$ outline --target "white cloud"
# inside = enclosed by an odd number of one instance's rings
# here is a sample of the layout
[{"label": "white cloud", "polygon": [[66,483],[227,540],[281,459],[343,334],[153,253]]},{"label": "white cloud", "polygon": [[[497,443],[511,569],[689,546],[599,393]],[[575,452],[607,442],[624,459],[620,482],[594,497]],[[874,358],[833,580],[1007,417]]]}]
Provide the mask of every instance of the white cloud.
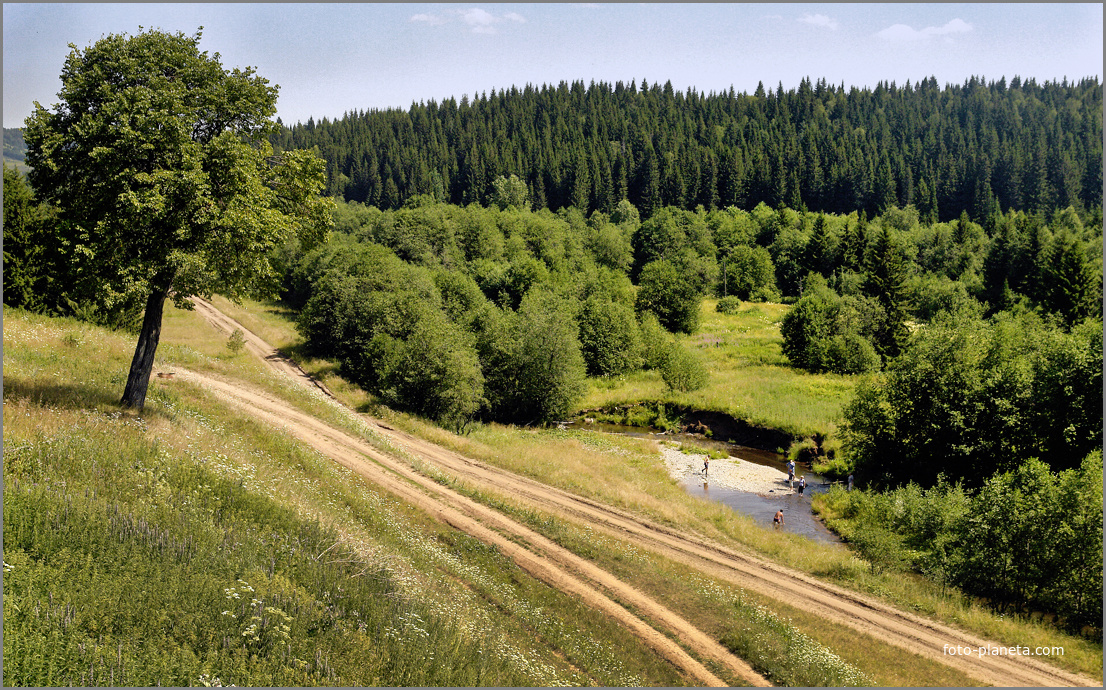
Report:
[{"label": "white cloud", "polygon": [[438,15],[424,14],[416,14],[411,17],[409,21],[416,22],[423,22],[432,25],[440,25],[446,23],[447,19]]},{"label": "white cloud", "polygon": [[411,16],[410,21],[436,26],[453,22],[459,19],[463,23],[474,33],[481,34],[497,34],[497,25],[505,21],[517,23],[526,23],[526,19],[521,15],[515,12],[511,12],[498,16],[479,8],[471,8],[464,10],[452,10],[446,16],[422,13]]},{"label": "white cloud", "polygon": [[939,27],[926,27],[920,30],[916,30],[906,24],[895,24],[875,34],[885,40],[896,42],[911,42],[927,40],[935,36],[945,36],[947,41],[951,41],[951,35],[972,32],[974,26],[958,18],[956,18]]},{"label": "white cloud", "polygon": [[798,19],[798,21],[816,26],[819,26],[827,28],[831,30],[835,30],[839,27],[839,23],[834,19],[822,14],[806,14]]}]

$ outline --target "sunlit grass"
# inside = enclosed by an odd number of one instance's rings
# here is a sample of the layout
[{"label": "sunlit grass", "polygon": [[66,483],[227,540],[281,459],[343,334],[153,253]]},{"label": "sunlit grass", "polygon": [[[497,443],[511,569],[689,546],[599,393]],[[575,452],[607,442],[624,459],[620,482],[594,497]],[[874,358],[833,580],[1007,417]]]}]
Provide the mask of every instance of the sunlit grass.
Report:
[{"label": "sunlit grass", "polygon": [[777,304],[743,303],[738,312],[730,315],[719,314],[713,309],[717,300],[707,299],[702,303],[700,328],[693,336],[679,336],[685,343],[700,352],[707,364],[709,375],[708,385],[697,391],[682,393],[667,390],[657,371],[642,371],[622,378],[594,379],[587,395],[580,405],[584,410],[644,401],[661,401],[687,407],[723,412],[756,425],[779,430],[801,437],[816,433],[833,434],[841,420],[842,411],[856,384],[856,378],[831,374],[811,374],[792,368],[782,353],[779,323],[789,306]]},{"label": "sunlit grass", "polygon": [[[525,575],[498,551],[427,518],[286,435],[216,403],[206,392],[182,381],[152,386],[144,414],[119,411],[116,398],[133,344],[129,336],[9,311],[5,326],[5,655],[9,683],[27,685],[186,685],[217,681],[242,685],[557,685],[678,684],[681,676],[617,624]],[[178,347],[175,358],[225,374],[256,375],[198,341]],[[226,593],[249,585],[269,607],[230,601]],[[276,651],[261,657],[259,644]]]}]

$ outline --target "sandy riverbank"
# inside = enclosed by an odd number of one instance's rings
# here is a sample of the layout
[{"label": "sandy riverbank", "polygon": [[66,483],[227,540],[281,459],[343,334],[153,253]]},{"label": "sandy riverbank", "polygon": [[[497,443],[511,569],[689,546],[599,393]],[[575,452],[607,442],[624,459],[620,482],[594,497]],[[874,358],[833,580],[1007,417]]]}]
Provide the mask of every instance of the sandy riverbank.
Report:
[{"label": "sandy riverbank", "polygon": [[[722,460],[710,460],[708,478],[711,484],[739,491],[748,492],[769,496],[793,493],[787,484],[787,474],[774,468],[750,462],[732,456]],[[704,454],[687,454],[660,441],[659,446],[670,474],[675,479],[679,481],[692,476],[703,477]]]}]

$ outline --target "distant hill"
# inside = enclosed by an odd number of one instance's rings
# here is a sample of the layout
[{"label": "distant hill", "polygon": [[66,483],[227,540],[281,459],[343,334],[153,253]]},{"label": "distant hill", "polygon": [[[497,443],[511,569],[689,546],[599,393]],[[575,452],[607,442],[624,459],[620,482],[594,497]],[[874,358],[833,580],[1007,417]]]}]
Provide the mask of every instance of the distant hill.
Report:
[{"label": "distant hill", "polygon": [[3,162],[7,165],[12,165],[22,173],[27,173],[28,167],[25,162],[26,146],[21,128],[3,128]]},{"label": "distant hill", "polygon": [[3,128],[3,157],[12,161],[24,161],[27,147],[23,138],[23,133],[21,128]]}]

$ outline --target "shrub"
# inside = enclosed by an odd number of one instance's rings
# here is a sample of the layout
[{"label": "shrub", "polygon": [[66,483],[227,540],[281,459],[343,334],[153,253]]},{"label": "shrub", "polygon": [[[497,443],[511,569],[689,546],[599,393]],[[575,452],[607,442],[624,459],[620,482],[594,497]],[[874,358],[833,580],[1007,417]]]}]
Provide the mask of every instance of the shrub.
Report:
[{"label": "shrub", "polygon": [[655,315],[651,312],[641,313],[640,326],[643,358],[645,368],[656,370],[661,369],[670,348],[674,342],[673,338],[659,323]]},{"label": "shrub", "polygon": [[730,315],[735,313],[739,310],[741,303],[737,297],[733,296],[727,296],[719,300],[716,305],[716,311],[721,314]]},{"label": "shrub", "polygon": [[832,337],[825,345],[822,355],[823,366],[829,371],[844,374],[858,374],[874,372],[879,370],[881,366],[881,358],[869,340],[853,333],[846,333]]},{"label": "shrub", "polygon": [[244,334],[241,329],[236,328],[230,335],[226,344],[227,348],[232,355],[237,355],[244,348],[245,344]]},{"label": "shrub", "polygon": [[686,392],[700,389],[707,384],[708,377],[707,370],[698,354],[678,344],[674,343],[671,347],[661,367],[662,378],[667,386],[674,391]]},{"label": "shrub", "polygon": [[631,309],[598,296],[592,296],[586,300],[578,318],[580,330],[579,336],[581,349],[589,374],[600,376],[620,375],[639,369],[642,365],[642,345],[640,331]]}]

